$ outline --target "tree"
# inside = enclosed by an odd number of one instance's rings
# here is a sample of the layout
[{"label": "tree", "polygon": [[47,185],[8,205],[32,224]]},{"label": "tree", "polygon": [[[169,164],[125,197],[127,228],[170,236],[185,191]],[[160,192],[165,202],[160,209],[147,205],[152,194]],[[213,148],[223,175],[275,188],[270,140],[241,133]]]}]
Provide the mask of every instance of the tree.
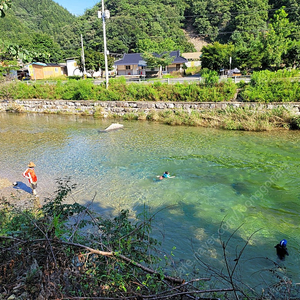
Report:
[{"label": "tree", "polygon": [[270,67],[275,66],[278,68],[282,62],[282,56],[286,53],[291,40],[290,37],[291,31],[292,33],[293,25],[289,21],[288,16],[283,7],[276,11],[268,27],[268,31],[263,37],[264,50],[264,54],[263,63],[264,67]]},{"label": "tree", "polygon": [[300,66],[300,42],[298,41],[292,41],[289,46],[286,53],[283,56],[283,61],[287,67],[291,67],[295,68]]},{"label": "tree", "polygon": [[243,43],[243,46],[247,46],[249,42],[259,37],[261,31],[265,31],[267,26],[269,3],[268,5],[268,0],[238,0],[233,3],[232,9],[232,19],[229,26],[227,27],[228,31],[233,32],[230,39],[235,45]]},{"label": "tree", "polygon": [[[103,53],[89,49],[85,51],[85,65],[86,69],[92,76],[93,77],[94,72],[96,72],[100,70],[104,71],[105,69],[105,58]],[[111,70],[113,66],[114,62],[114,58],[110,56],[107,57],[108,65],[108,69]],[[83,71],[83,65],[82,61],[80,61],[79,66],[80,66],[80,70]],[[103,75],[103,71],[102,74],[100,75]]]},{"label": "tree", "polygon": [[1,0],[0,3],[0,17],[5,17],[5,11],[9,9],[11,6],[11,0]]},{"label": "tree", "polygon": [[217,71],[224,68],[229,67],[230,56],[231,58],[234,51],[234,46],[231,44],[221,44],[218,42],[213,43],[215,44],[204,46],[202,49],[201,63],[203,68],[206,68]]},{"label": "tree", "polygon": [[46,63],[58,63],[61,59],[62,61],[62,55],[61,50],[59,46],[54,40],[52,37],[47,34],[41,33],[34,33],[30,38],[30,39],[22,41],[20,45],[23,49],[27,49],[29,51],[33,54],[32,60],[35,61]]},{"label": "tree", "polygon": [[14,59],[19,61],[20,63],[20,65],[30,63],[36,55],[36,53],[30,51],[16,44],[8,44],[4,52],[2,53],[1,57],[7,59]]},{"label": "tree", "polygon": [[[214,41],[218,38],[220,38],[219,33],[226,28],[227,24],[230,20],[230,13],[231,5],[230,0],[221,1],[219,0],[209,0],[211,1],[203,0],[195,0],[189,2],[190,6],[189,13],[195,16],[193,24],[199,33],[208,38],[212,41]],[[223,38],[224,36],[220,37]]]},{"label": "tree", "polygon": [[0,65],[0,72],[1,78],[4,75],[6,75],[6,78],[9,78],[10,73],[14,70],[18,70],[19,69],[18,62],[15,60],[4,60]]},{"label": "tree", "polygon": [[162,67],[165,67],[172,63],[172,62],[174,59],[174,57],[171,57],[169,52],[161,53],[161,54],[145,52],[142,56],[145,61],[147,62],[147,66],[150,67],[159,67],[159,76],[161,79],[162,75]]},{"label": "tree", "polygon": [[238,67],[240,69],[250,70],[253,69],[261,68],[263,56],[264,56],[264,52],[263,45],[260,39],[256,37],[256,39],[249,41],[248,44],[244,44],[244,43],[236,45],[235,46],[233,57],[234,66]]}]

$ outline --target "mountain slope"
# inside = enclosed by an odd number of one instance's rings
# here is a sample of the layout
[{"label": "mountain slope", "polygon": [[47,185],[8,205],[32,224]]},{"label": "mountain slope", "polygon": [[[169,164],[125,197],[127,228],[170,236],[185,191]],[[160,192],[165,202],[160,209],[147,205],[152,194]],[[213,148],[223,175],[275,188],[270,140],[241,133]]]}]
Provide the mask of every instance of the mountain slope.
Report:
[{"label": "mountain slope", "polygon": [[1,33],[1,38],[7,40],[15,42],[21,39],[25,36],[30,36],[32,32],[42,32],[51,35],[55,40],[61,31],[61,28],[73,22],[77,18],[70,13],[63,7],[51,0],[14,0],[12,3],[12,7],[7,12],[6,17],[0,19],[0,29],[3,35]]}]

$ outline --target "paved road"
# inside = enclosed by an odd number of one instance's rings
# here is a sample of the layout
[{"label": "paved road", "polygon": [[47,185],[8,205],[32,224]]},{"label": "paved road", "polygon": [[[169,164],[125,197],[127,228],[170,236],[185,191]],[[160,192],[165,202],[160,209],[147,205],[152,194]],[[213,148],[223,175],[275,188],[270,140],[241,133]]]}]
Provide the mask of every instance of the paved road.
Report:
[{"label": "paved road", "polygon": [[[151,80],[148,79],[146,80],[139,78],[134,77],[126,80],[127,83],[133,82],[140,83],[151,83],[158,82],[172,84],[179,83],[183,83],[185,82],[190,83],[201,82],[202,78],[198,75],[195,76],[188,76],[180,78],[159,79]],[[245,81],[246,83],[250,82],[250,76],[239,76],[230,78],[236,83],[240,82],[241,81]],[[105,81],[104,79],[96,79],[95,81],[94,79],[94,84],[99,84]],[[229,79],[226,77],[220,77],[220,81]]]}]

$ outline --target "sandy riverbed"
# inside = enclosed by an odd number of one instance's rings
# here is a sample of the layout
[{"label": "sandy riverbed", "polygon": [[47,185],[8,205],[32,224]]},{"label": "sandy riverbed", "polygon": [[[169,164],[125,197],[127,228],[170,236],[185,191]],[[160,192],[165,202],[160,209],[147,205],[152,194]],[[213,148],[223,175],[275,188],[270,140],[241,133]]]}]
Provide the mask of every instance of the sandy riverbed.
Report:
[{"label": "sandy riverbed", "polygon": [[[12,182],[11,182],[6,178],[0,178],[0,199],[2,200],[4,199],[9,201],[10,203],[22,208],[30,208],[35,206],[36,205],[40,205],[40,201],[39,198],[34,196],[30,193],[29,193],[27,188],[24,189],[22,185],[18,187],[18,186],[15,187]],[[1,209],[1,205],[0,203],[0,207]]]}]

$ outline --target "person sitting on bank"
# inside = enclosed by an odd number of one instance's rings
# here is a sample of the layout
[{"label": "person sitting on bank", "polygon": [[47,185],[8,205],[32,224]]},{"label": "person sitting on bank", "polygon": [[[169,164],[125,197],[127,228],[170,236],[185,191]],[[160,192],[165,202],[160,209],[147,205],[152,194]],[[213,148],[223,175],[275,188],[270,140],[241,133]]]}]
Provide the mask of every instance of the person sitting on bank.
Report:
[{"label": "person sitting on bank", "polygon": [[37,195],[36,191],[37,185],[37,177],[34,170],[35,164],[32,162],[31,161],[28,165],[28,167],[22,175],[26,178],[27,178],[30,184],[32,189],[32,193],[33,195]]}]

